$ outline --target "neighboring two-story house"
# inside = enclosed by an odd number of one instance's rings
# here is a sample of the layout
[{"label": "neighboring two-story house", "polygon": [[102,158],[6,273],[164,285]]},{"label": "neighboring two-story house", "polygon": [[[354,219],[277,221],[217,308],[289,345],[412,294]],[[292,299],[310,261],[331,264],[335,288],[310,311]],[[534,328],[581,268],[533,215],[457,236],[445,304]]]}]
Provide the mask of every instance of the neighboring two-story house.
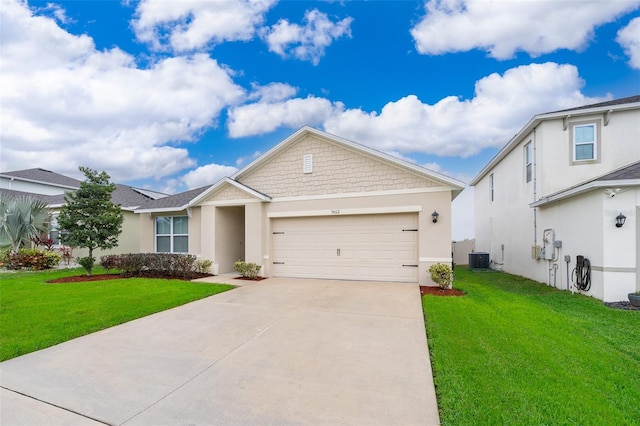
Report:
[{"label": "neighboring two-story house", "polygon": [[[49,237],[58,244],[59,238],[57,226],[57,214],[65,202],[64,197],[65,193],[74,191],[80,187],[81,181],[64,175],[40,168],[4,172],[0,173],[0,192],[7,196],[28,196],[42,200],[49,206],[52,214]],[[139,215],[134,214],[134,209],[151,200],[166,197],[166,195],[158,192],[116,184],[116,189],[112,194],[112,202],[120,205],[124,218],[122,232],[118,241],[118,246],[108,251],[108,253],[127,253],[139,251],[138,225]],[[73,255],[77,257],[84,255],[84,251],[76,250]],[[100,250],[96,250],[94,255],[98,257],[103,254]]]},{"label": "neighboring two-story house", "polygon": [[640,290],[640,227],[637,220],[640,209],[640,95],[626,98],[534,116],[481,171],[470,184],[475,187],[475,223],[476,251],[489,253],[492,267],[543,282],[561,289],[581,292],[606,301],[626,301],[628,293]]}]

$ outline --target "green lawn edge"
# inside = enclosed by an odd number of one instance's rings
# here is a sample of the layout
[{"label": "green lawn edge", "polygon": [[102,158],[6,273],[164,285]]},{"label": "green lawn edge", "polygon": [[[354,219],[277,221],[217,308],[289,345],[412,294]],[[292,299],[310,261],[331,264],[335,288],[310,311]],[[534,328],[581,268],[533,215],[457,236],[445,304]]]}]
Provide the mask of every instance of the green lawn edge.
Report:
[{"label": "green lawn edge", "polygon": [[475,273],[465,268],[457,268],[453,287],[466,291],[463,297],[422,296],[422,303],[440,416],[443,425],[487,425],[502,424],[535,425],[640,425],[640,312],[611,309],[596,299],[563,291],[520,277],[498,272]]},{"label": "green lawn edge", "polygon": [[161,279],[131,278],[89,282],[57,284],[49,284],[45,281],[61,277],[84,274],[82,269],[4,273],[0,273],[0,362],[55,345],[59,343],[210,296],[232,289],[232,285]]}]

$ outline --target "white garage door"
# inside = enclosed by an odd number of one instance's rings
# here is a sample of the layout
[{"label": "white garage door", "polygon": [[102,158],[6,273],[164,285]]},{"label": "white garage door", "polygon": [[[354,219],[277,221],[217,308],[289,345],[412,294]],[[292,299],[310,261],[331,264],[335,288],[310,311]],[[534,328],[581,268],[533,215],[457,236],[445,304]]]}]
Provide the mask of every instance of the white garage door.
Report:
[{"label": "white garage door", "polygon": [[285,277],[340,279],[411,282],[417,282],[418,278],[417,256],[418,226],[418,218],[415,214],[391,214],[290,218],[273,219],[273,255],[272,259],[273,275]]}]

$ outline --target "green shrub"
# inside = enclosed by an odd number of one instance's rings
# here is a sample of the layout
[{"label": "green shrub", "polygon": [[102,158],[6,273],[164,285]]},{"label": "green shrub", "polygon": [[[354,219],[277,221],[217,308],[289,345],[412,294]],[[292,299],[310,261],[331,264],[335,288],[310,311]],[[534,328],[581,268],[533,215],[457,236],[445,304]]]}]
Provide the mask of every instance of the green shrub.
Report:
[{"label": "green shrub", "polygon": [[441,263],[438,263],[430,266],[428,271],[430,274],[432,280],[437,283],[439,287],[443,290],[450,289],[453,279],[453,273],[450,265]]},{"label": "green shrub", "polygon": [[196,256],[187,254],[159,253],[129,253],[131,254],[109,255],[101,257],[101,265],[107,269],[117,269],[122,271],[123,275],[128,276],[142,276],[146,275],[174,277],[190,277],[197,269]]},{"label": "green shrub", "polygon": [[195,264],[195,271],[202,274],[206,274],[210,272],[210,269],[213,263],[211,260],[207,259],[198,259]]},{"label": "green shrub", "polygon": [[88,257],[82,257],[77,259],[78,263],[86,270],[87,274],[87,275],[91,275],[93,267],[95,263],[95,258],[91,256],[86,256]]},{"label": "green shrub", "polygon": [[16,253],[7,253],[0,262],[9,269],[23,269],[40,270],[53,268],[58,265],[61,259],[59,255],[53,252],[34,249],[21,249]]},{"label": "green shrub", "polygon": [[5,249],[0,251],[0,267],[7,268],[9,267],[8,262],[9,264],[9,256],[11,252],[11,248],[7,248]]},{"label": "green shrub", "polygon": [[255,263],[246,262],[242,261],[236,261],[234,264],[233,269],[242,275],[242,277],[252,279],[256,279],[260,270],[262,266]]}]

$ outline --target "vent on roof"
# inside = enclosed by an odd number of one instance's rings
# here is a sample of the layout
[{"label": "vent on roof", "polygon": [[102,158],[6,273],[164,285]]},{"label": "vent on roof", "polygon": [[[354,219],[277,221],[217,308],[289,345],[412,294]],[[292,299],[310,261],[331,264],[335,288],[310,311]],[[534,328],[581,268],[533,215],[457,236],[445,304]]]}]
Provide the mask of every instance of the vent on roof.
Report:
[{"label": "vent on roof", "polygon": [[311,154],[305,154],[303,157],[303,173],[312,173],[313,171],[313,155]]}]

